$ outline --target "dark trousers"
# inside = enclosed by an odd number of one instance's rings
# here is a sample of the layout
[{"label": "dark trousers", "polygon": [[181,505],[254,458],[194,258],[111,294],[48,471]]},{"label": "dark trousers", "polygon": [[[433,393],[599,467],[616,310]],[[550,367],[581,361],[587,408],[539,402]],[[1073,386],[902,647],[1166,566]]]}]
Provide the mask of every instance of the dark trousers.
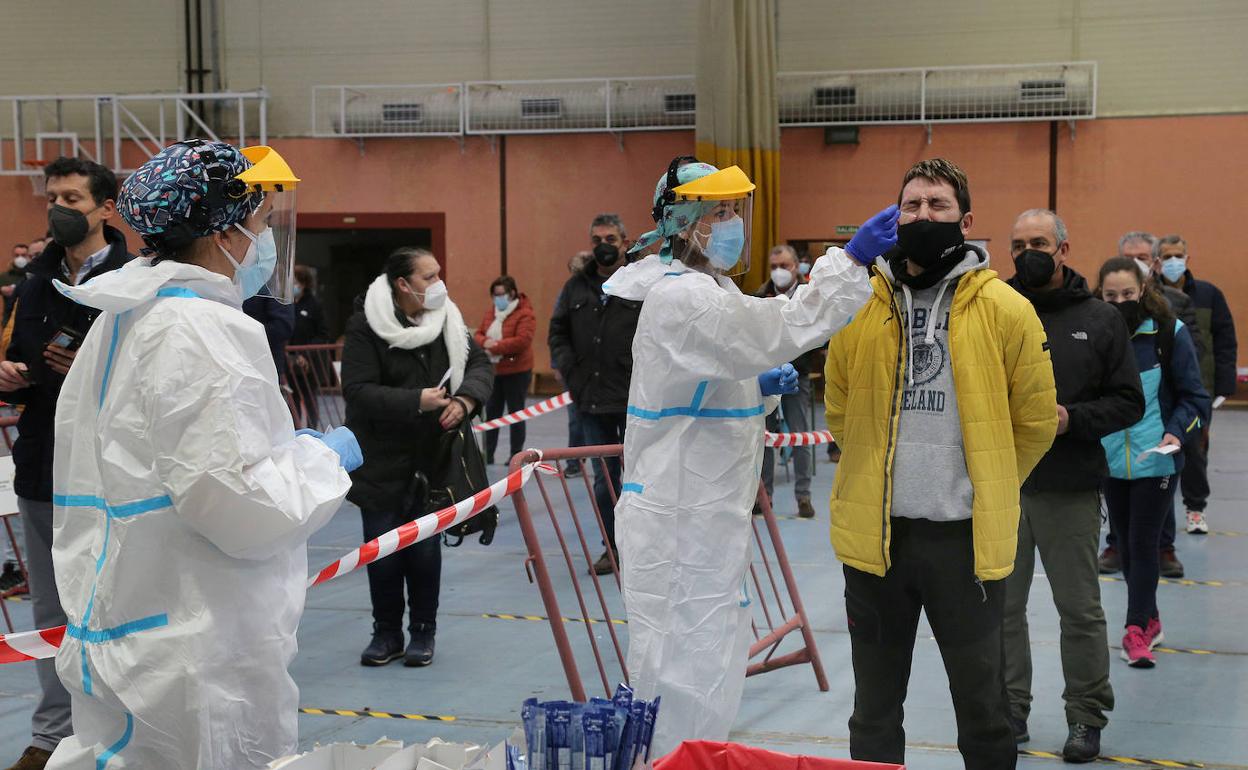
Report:
[{"label": "dark trousers", "polygon": [[[590,461],[594,474],[594,495],[611,548],[615,549],[613,489],[617,498],[620,492],[621,458],[617,456],[603,459],[595,459]],[[625,436],[626,416],[625,412],[601,414],[582,412],[579,415],[584,433],[584,446],[622,444]],[[603,473],[604,462],[607,473]],[[608,489],[608,477],[611,482]]]},{"label": "dark trousers", "polygon": [[[53,534],[53,506],[51,502],[37,501],[19,497],[17,503],[24,527],[25,543],[25,559],[35,629],[45,629],[63,625],[67,622],[55,581],[52,556]],[[72,734],[71,697],[57,675],[55,659],[36,660],[35,666],[40,692],[32,718],[32,739],[30,745],[53,752],[61,740]]]},{"label": "dark trousers", "polygon": [[890,551],[892,566],[882,578],[845,566],[845,595],[856,689],[853,713],[849,722],[851,757],[856,760],[904,763],[903,707],[906,696],[920,611],[925,612],[941,653],[948,679],[958,727],[958,746],[968,770],[1005,770],[1017,766],[1016,744],[1007,717],[1008,710],[1003,667],[1003,621],[1005,590],[1003,581],[980,582],[975,576],[971,521],[941,522],[893,518]]},{"label": "dark trousers", "polygon": [[1159,577],[1159,547],[1163,525],[1173,508],[1175,476],[1127,480],[1109,479],[1105,482],[1105,496],[1111,524],[1119,539],[1123,573],[1128,589],[1128,602],[1126,625],[1145,628],[1149,619],[1158,617],[1156,594]]},{"label": "dark trousers", "polygon": [[[531,370],[517,373],[495,376],[493,389],[486,405],[486,420],[493,420],[507,413],[511,413],[524,408],[532,374]],[[523,450],[526,434],[526,423],[522,421],[509,426],[510,457]],[[486,432],[485,443],[486,447],[485,458],[487,464],[493,464],[501,428]]]},{"label": "dark trousers", "polygon": [[[1176,513],[1173,496],[1171,496],[1168,511],[1162,520],[1159,544],[1159,551],[1175,551],[1176,529]],[[1112,517],[1109,521],[1109,530],[1106,536],[1106,544],[1111,547],[1118,548],[1118,538]],[[1185,449],[1183,457],[1187,458],[1187,450]]]},{"label": "dark trousers", "polygon": [[1181,483],[1182,501],[1187,511],[1204,512],[1210,492],[1208,477],[1208,457],[1210,430],[1206,423],[1199,439],[1185,445],[1183,453],[1185,463],[1181,473]]},{"label": "dark trousers", "polygon": [[[400,631],[403,625],[405,583],[410,611],[410,627],[420,624],[435,626],[439,599],[442,555],[440,535],[386,557],[367,566],[373,617],[378,630]],[[399,513],[371,511],[362,511],[364,536],[366,543],[408,521],[409,517]]]}]

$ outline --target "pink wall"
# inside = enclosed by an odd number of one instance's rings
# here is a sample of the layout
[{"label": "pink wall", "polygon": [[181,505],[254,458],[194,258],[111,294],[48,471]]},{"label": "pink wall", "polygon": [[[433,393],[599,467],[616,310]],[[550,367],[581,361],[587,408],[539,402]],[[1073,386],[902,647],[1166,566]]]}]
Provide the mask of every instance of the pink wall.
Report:
[{"label": "pink wall", "polygon": [[[1223,288],[1241,329],[1248,329],[1248,271],[1241,269],[1233,234],[1241,181],[1248,171],[1248,115],[1102,120],[1079,123],[1073,142],[1065,125],[1058,127],[1057,208],[1068,223],[1076,268],[1092,277],[1102,260],[1114,252],[1118,235],[1130,229],[1183,233],[1189,240],[1193,271]],[[1049,126],[1045,122],[934,126],[931,145],[922,127],[862,127],[859,145],[824,145],[822,129],[787,129],[782,132],[780,236],[784,240],[832,238],[837,224],[856,224],[896,199],[900,177],[914,161],[941,155],[956,160],[970,176],[975,216],[971,237],[988,239],[994,266],[1006,276],[1012,273],[1006,246],[1012,221],[1021,210],[1049,205]],[[304,180],[299,193],[299,211],[323,213],[445,212],[449,289],[471,325],[478,323],[488,304],[487,285],[499,272],[499,146],[479,137],[461,143],[446,139],[381,139],[365,141],[362,152],[354,141],[286,138],[275,143]],[[588,248],[588,224],[596,213],[619,212],[631,237],[650,229],[649,209],[654,185],[672,157],[692,150],[691,131],[629,133],[622,137],[600,134],[519,135],[506,138],[508,270],[536,305],[540,321],[535,349],[538,370],[547,370],[546,323],[574,252]],[[9,241],[24,240],[43,229],[44,209],[25,179],[0,176],[0,269],[7,260]]]}]

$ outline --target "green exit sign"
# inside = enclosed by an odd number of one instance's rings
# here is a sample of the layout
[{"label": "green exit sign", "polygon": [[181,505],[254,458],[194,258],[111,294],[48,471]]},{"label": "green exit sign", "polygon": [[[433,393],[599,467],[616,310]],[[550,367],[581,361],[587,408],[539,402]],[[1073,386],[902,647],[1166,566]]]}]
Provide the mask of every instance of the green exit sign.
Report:
[{"label": "green exit sign", "polygon": [[836,235],[841,236],[852,236],[858,231],[859,227],[858,225],[837,225],[835,229]]}]

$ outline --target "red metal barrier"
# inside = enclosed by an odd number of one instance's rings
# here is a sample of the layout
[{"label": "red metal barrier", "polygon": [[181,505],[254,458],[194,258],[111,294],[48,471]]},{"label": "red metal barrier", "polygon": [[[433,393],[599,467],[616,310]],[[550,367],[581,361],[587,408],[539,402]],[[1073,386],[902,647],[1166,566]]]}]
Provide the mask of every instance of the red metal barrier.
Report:
[{"label": "red metal barrier", "polygon": [[[613,615],[612,605],[620,606],[618,565],[611,556],[613,572],[610,580],[600,580],[592,568],[599,546],[586,539],[587,529],[594,541],[606,539],[602,516],[593,493],[590,469],[605,471],[605,459],[622,456],[621,445],[527,451],[512,458],[512,469],[540,458],[561,468],[558,477],[533,477],[547,517],[534,516],[523,488],[513,496],[519,524],[528,552],[526,568],[530,581],[537,583],[573,699],[584,702],[587,697],[567,624],[571,622],[583,625],[604,693],[610,698],[616,681],[629,681],[624,651],[616,626],[626,623]],[[755,641],[749,651],[748,677],[791,665],[811,663],[819,690],[827,691],[829,686],[770,502],[760,484],[758,500],[763,515],[752,520],[755,549],[749,572],[757,597],[754,627]],[[578,511],[563,467],[570,460],[581,465],[580,483],[584,485],[594,516]],[[555,543],[551,561],[565,565],[554,578],[537,528],[548,520]],[[595,630],[605,625],[620,676],[611,677]],[[570,589],[580,617],[564,617],[560,607],[559,595]],[[780,649],[787,636],[799,632],[800,647],[781,655]],[[618,496],[608,476],[607,482],[613,502]],[[615,592],[604,589],[604,585],[615,584]]]},{"label": "red metal barrier", "polygon": [[296,428],[312,428],[320,430],[343,425],[345,421],[345,406],[340,378],[335,364],[341,362],[342,344],[324,344],[320,345],[290,346],[286,347],[288,398]]}]

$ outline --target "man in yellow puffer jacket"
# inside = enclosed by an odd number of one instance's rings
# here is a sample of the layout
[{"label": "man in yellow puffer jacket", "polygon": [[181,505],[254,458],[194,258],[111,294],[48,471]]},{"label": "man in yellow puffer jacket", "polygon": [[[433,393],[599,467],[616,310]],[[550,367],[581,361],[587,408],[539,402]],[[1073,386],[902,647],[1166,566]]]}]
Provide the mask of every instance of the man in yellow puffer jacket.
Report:
[{"label": "man in yellow puffer jacket", "polygon": [[1046,336],[1032,305],[988,270],[988,253],[964,240],[973,220],[966,174],[948,160],[936,159],[917,163],[902,180],[897,248],[877,260],[872,279],[874,294],[848,327],[831,339],[826,370],[826,420],[843,452],[831,498],[832,543],[845,571],[847,611],[857,691],[850,726],[851,756],[858,760],[904,763],[902,713],[920,610],[925,611],[945,661],[959,730],[958,744],[968,770],[1015,768],[1016,746],[1007,715],[1001,641],[1005,578],[1011,573],[1016,550],[1020,486],[1054,440],[1057,422],[1056,394]]}]

